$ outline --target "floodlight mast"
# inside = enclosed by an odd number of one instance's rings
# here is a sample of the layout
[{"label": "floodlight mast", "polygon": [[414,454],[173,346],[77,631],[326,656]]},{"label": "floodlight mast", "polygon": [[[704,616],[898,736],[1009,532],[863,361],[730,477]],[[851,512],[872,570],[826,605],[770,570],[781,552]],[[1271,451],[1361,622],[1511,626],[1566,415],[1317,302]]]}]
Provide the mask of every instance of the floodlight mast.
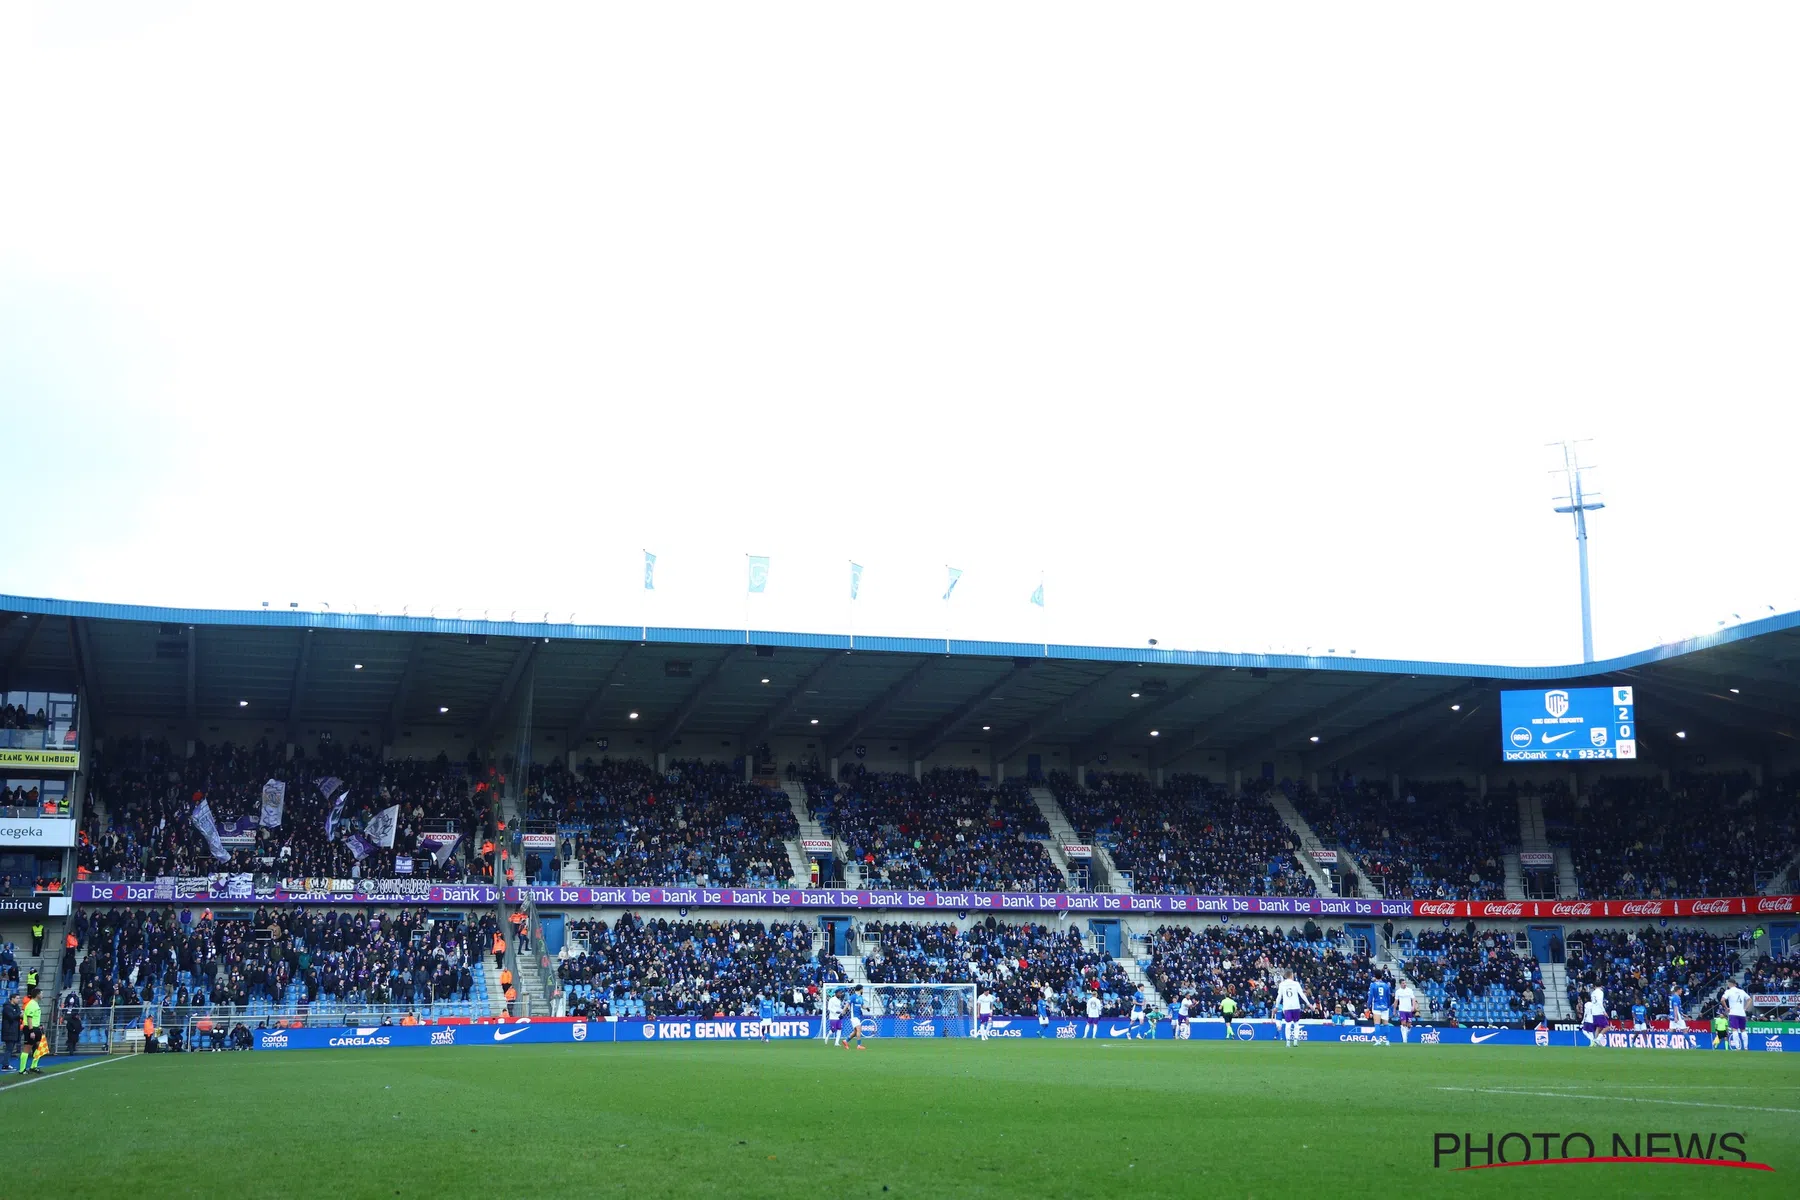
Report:
[{"label": "floodlight mast", "polygon": [[1582,471],[1589,469],[1580,464],[1577,446],[1588,439],[1549,444],[1559,446],[1563,454],[1564,464],[1559,473],[1563,474],[1567,490],[1565,495],[1556,498],[1563,502],[1555,507],[1554,512],[1573,515],[1578,551],[1583,658],[1584,663],[1594,662],[1586,513],[1602,509],[1606,506],[1597,499],[1597,493],[1589,494],[1584,492]]}]

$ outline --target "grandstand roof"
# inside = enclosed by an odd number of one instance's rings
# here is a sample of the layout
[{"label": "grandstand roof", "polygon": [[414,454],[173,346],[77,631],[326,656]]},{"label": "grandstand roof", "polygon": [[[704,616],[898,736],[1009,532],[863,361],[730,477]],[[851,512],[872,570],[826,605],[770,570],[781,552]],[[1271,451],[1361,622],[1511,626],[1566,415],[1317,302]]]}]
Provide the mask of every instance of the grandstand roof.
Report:
[{"label": "grandstand roof", "polygon": [[1298,755],[1317,765],[1440,761],[1495,762],[1499,757],[1497,692],[1511,685],[1632,683],[1639,691],[1640,742],[1647,758],[1671,764],[1710,747],[1756,758],[1800,744],[1800,612],[1776,615],[1682,642],[1591,664],[1536,667],[905,638],[627,626],[551,624],[291,610],[174,609],[0,596],[0,689],[81,683],[89,720],[121,714],[198,719],[253,715],[275,722],[368,722],[385,728],[443,725],[491,736],[526,678],[533,681],[534,726],[578,739],[600,730],[643,728],[656,748],[668,747],[683,735],[819,736],[821,757],[877,741],[922,758],[943,745],[968,742],[1007,758],[1028,744],[1072,745],[1076,763],[1124,746],[1150,749],[1150,761],[1174,768]]}]

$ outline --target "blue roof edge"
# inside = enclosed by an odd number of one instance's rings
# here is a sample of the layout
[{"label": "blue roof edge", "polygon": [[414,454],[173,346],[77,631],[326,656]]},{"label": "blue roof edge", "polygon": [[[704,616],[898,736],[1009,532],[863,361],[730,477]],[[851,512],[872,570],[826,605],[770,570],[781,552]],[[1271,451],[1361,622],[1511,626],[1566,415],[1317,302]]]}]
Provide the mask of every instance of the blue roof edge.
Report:
[{"label": "blue roof edge", "polygon": [[1144,664],[1489,678],[1524,682],[1580,679],[1638,667],[1800,626],[1800,611],[1772,615],[1685,640],[1591,663],[1536,666],[1435,662],[1413,660],[1129,648],[1020,642],[625,625],[498,621],[284,609],[252,610],[164,607],[0,595],[0,609],[30,614],[109,620],[264,628],[300,628],[544,638],[562,640],[655,642],[682,645],[749,645],[809,649],[1019,658]]}]

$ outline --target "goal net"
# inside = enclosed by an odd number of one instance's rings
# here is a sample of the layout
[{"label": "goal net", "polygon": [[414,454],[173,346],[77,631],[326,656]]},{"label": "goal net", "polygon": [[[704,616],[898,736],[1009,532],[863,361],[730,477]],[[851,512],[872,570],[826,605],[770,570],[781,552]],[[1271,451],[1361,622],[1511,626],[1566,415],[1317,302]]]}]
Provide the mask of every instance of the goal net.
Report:
[{"label": "goal net", "polygon": [[861,996],[865,1036],[914,1037],[971,1037],[975,1031],[977,988],[976,983],[854,984],[829,984],[821,993],[822,1036],[830,1037],[829,1023],[830,1001],[835,995],[843,1007],[844,1021],[848,1022],[849,1002],[852,992]]}]

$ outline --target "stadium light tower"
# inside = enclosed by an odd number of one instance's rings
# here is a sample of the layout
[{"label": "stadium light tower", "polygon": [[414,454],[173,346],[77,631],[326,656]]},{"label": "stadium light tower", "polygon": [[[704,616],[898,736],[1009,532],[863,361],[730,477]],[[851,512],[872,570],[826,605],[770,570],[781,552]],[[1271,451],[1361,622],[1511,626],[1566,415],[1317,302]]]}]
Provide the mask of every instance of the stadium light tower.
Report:
[{"label": "stadium light tower", "polygon": [[1584,491],[1582,472],[1586,469],[1579,462],[1578,442],[1550,443],[1560,447],[1564,462],[1560,472],[1564,476],[1566,491],[1554,511],[1560,514],[1571,514],[1574,521],[1578,550],[1583,656],[1584,662],[1591,663],[1594,659],[1590,593],[1586,514],[1606,507],[1597,498],[1597,493],[1589,494]]}]

